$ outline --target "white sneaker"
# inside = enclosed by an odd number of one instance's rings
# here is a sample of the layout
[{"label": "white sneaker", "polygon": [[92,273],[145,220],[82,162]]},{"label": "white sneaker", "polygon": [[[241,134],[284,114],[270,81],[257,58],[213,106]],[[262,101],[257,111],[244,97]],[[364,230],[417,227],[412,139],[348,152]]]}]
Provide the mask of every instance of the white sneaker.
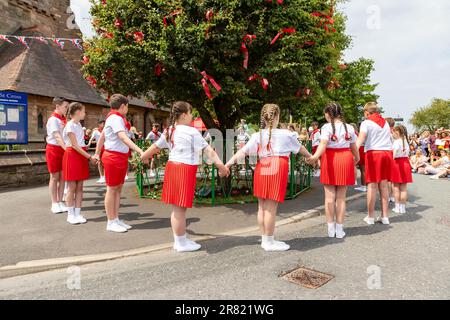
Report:
[{"label": "white sneaker", "polygon": [[155,171],[150,171],[149,177],[152,178],[153,178],[157,175],[153,172]]},{"label": "white sneaker", "polygon": [[395,203],[395,198],[393,197],[389,197],[389,202],[394,203]]},{"label": "white sneaker", "polygon": [[437,180],[439,180],[439,176],[435,175],[431,176],[430,175],[430,179]]},{"label": "white sneaker", "polygon": [[68,212],[68,210],[64,203],[63,202],[59,202],[58,204],[60,208],[61,212]]},{"label": "white sneaker", "polygon": [[389,225],[390,224],[389,219],[388,217],[378,217],[377,220],[377,222],[380,222],[385,225]]},{"label": "white sneaker", "polygon": [[327,225],[328,233],[328,237],[330,238],[334,238],[336,235],[336,229],[334,223],[332,227],[328,226]]},{"label": "white sneaker", "polygon": [[125,176],[125,180],[128,180],[129,179],[128,174]]},{"label": "white sneaker", "polygon": [[367,187],[365,186],[362,186],[354,188],[355,190],[363,192],[367,192]]},{"label": "white sneaker", "polygon": [[121,220],[120,221],[119,219],[118,224],[128,230],[132,229],[132,226],[129,225],[125,223]]},{"label": "white sneaker", "polygon": [[59,204],[60,203],[53,203],[51,207],[51,212],[55,214],[58,214],[63,212]]},{"label": "white sneaker", "polygon": [[201,245],[195,242],[188,239],[184,239],[186,240],[182,242],[177,244],[174,244],[174,249],[178,252],[191,252],[199,250],[201,247]]},{"label": "white sneaker", "polygon": [[105,181],[105,177],[103,176],[99,178],[96,182],[98,184],[103,184],[107,181]]},{"label": "white sneaker", "polygon": [[127,232],[127,229],[123,227],[116,222],[111,222],[113,223],[108,223],[107,226],[106,230],[109,231],[113,232],[122,233]]},{"label": "white sneaker", "polygon": [[83,224],[87,222],[87,221],[84,216],[80,214],[81,215],[77,215],[76,218],[80,224]]},{"label": "white sneaker", "polygon": [[283,242],[274,240],[273,242],[266,243],[262,248],[266,251],[270,252],[271,251],[286,251],[290,249],[290,246],[287,244]]},{"label": "white sneaker", "polygon": [[341,239],[345,237],[346,233],[342,230],[337,230],[336,233],[336,238]]},{"label": "white sneaker", "polygon": [[375,219],[368,216],[366,216],[363,220],[369,225],[374,225],[375,221]]},{"label": "white sneaker", "polygon": [[80,222],[78,218],[75,215],[69,214],[68,213],[67,222],[73,225],[80,224]]},{"label": "white sneaker", "polygon": [[400,213],[402,214],[406,213],[406,207],[407,206],[403,205],[401,206],[400,207]]},{"label": "white sneaker", "polygon": [[316,170],[314,173],[314,177],[320,177],[320,173],[321,173],[320,169]]}]

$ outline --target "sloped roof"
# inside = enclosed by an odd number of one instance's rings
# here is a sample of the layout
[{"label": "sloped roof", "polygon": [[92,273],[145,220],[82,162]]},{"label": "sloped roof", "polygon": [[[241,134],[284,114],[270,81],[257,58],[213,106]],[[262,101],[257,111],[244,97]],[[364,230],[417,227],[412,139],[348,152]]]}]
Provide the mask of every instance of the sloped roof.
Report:
[{"label": "sloped roof", "polygon": [[[84,79],[80,71],[75,68],[70,62],[65,59],[59,48],[49,42],[48,46],[36,40],[28,40],[29,50],[16,39],[9,39],[15,44],[3,43],[0,47],[0,90],[8,90],[50,97],[61,96],[70,100],[99,105],[108,106],[104,98]],[[21,35],[28,35],[39,36],[39,34],[22,32]]]}]

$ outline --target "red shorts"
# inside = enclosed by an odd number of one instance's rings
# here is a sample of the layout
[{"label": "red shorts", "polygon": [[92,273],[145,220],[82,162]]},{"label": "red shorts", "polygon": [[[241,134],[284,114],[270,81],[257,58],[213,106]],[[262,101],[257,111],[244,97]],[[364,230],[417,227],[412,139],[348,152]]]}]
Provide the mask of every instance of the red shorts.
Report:
[{"label": "red shorts", "polygon": [[104,169],[106,185],[112,187],[118,186],[124,184],[126,175],[128,170],[128,153],[122,153],[113,151],[105,150],[102,156],[102,162]]},{"label": "red shorts", "polygon": [[284,202],[287,189],[288,174],[289,168],[289,157],[272,156],[270,157],[263,158],[257,163],[254,174],[254,196],[263,199],[268,199],[282,203]]},{"label": "red shorts", "polygon": [[165,170],[164,177],[164,181],[162,193],[162,201],[168,204],[172,204],[184,208],[192,208],[193,204],[196,182],[197,165],[192,165],[176,162],[168,161]]},{"label": "red shorts", "polygon": [[48,144],[47,143],[46,150],[46,160],[47,166],[49,173],[56,173],[62,171],[63,165],[64,149],[58,145],[59,146]]},{"label": "red shorts", "polygon": [[408,158],[404,157],[400,158],[398,158],[394,159],[392,169],[391,181],[394,183],[401,183],[399,184],[411,183],[413,182],[412,175],[412,169]]},{"label": "red shorts", "polygon": [[351,186],[355,184],[355,167],[353,154],[349,148],[342,148],[337,149],[327,148],[325,152],[321,157],[321,161],[320,182],[325,185],[342,186]]},{"label": "red shorts", "polygon": [[365,166],[365,155],[364,146],[362,146],[359,148],[359,152],[360,160],[358,164],[360,165],[358,166]]},{"label": "red shorts", "polygon": [[365,172],[366,182],[367,184],[372,183],[379,183],[384,180],[391,181],[392,168],[393,164],[393,158],[392,151],[388,150],[373,150],[366,152],[365,161],[366,168]]},{"label": "red shorts", "polygon": [[[74,149],[69,146],[64,154],[63,161],[63,173],[65,181],[83,181],[88,179],[90,174],[89,173],[89,160]],[[87,147],[82,149],[87,150]]]}]

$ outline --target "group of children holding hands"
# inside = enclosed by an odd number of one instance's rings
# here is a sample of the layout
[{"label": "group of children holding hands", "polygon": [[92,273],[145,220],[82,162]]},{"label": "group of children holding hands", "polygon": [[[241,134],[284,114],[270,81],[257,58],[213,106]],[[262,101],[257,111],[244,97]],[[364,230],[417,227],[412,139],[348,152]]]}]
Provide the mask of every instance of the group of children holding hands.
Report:
[{"label": "group of children holding hands", "polygon": [[[144,153],[129,137],[130,125],[125,117],[128,111],[128,98],[117,93],[110,98],[111,108],[97,142],[95,156],[87,153],[80,122],[85,116],[84,106],[76,102],[70,103],[64,99],[55,98],[55,111],[49,119],[47,125],[47,162],[51,177],[49,185],[52,197],[52,213],[68,212],[67,221],[73,225],[87,222],[81,213],[83,190],[83,181],[89,178],[89,162],[95,164],[102,163],[107,187],[105,198],[108,231],[123,233],[132,228],[119,219],[120,197],[128,166],[128,160],[132,151],[139,153],[142,161],[148,164],[161,149],[169,149],[169,158],[165,170],[161,201],[172,205],[171,222],[174,239],[174,249],[179,252],[195,251],[200,249],[200,245],[186,237],[186,210],[193,207],[197,170],[201,162],[201,150],[217,168],[221,177],[229,176],[231,167],[238,161],[248,155],[258,156],[258,160],[254,172],[254,195],[258,200],[258,222],[261,233],[261,247],[266,251],[284,251],[290,248],[288,244],[274,239],[276,215],[278,204],[284,202],[287,186],[290,154],[301,153],[312,166],[320,160],[320,180],[325,190],[325,210],[329,237],[343,238],[345,234],[343,226],[346,208],[346,188],[355,184],[354,166],[360,161],[360,147],[364,145],[364,154],[366,169],[368,215],[363,221],[374,225],[376,192],[380,190],[382,206],[382,216],[379,221],[388,225],[388,183],[392,180],[397,201],[395,212],[405,212],[406,184],[412,181],[409,162],[404,160],[408,144],[404,142],[406,134],[401,126],[393,129],[395,141],[391,142],[391,129],[379,113],[378,105],[369,102],[364,108],[365,121],[361,125],[359,135],[351,125],[345,124],[341,106],[332,102],[323,110],[327,123],[319,130],[316,123],[315,133],[320,133],[320,139],[312,154],[301,144],[294,133],[286,129],[277,129],[280,119],[280,108],[274,104],[265,104],[261,111],[261,128],[225,165],[198,130],[191,126],[193,108],[188,102],[178,101],[173,103],[168,127]],[[65,180],[69,184],[65,207],[62,197]],[[71,117],[68,123],[63,115],[67,113]]]}]

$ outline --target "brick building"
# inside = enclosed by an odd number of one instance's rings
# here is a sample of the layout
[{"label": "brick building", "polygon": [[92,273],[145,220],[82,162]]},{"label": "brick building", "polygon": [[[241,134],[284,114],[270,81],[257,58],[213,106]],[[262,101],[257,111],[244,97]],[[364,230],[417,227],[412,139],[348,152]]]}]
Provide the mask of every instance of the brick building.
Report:
[{"label": "brick building", "polygon": [[[26,48],[15,39],[10,39],[14,44],[10,44],[0,40],[0,91],[9,90],[28,94],[28,126],[30,146],[41,147],[44,140],[46,122],[53,110],[51,102],[54,96],[63,96],[71,100],[82,102],[86,107],[87,114],[84,125],[87,129],[96,127],[97,121],[104,118],[108,111],[106,102],[99,92],[89,85],[80,72],[82,52],[70,43],[66,43],[63,51],[53,43],[43,44],[36,40],[28,41],[30,49]],[[0,0],[0,34],[5,34],[67,38],[81,38],[80,31],[74,21],[74,17],[70,8],[70,0]],[[156,122],[162,125],[166,125],[169,112],[167,108],[156,108],[150,103],[142,99],[131,99],[129,111],[129,119],[137,130],[146,133],[151,130],[151,124]]]}]

